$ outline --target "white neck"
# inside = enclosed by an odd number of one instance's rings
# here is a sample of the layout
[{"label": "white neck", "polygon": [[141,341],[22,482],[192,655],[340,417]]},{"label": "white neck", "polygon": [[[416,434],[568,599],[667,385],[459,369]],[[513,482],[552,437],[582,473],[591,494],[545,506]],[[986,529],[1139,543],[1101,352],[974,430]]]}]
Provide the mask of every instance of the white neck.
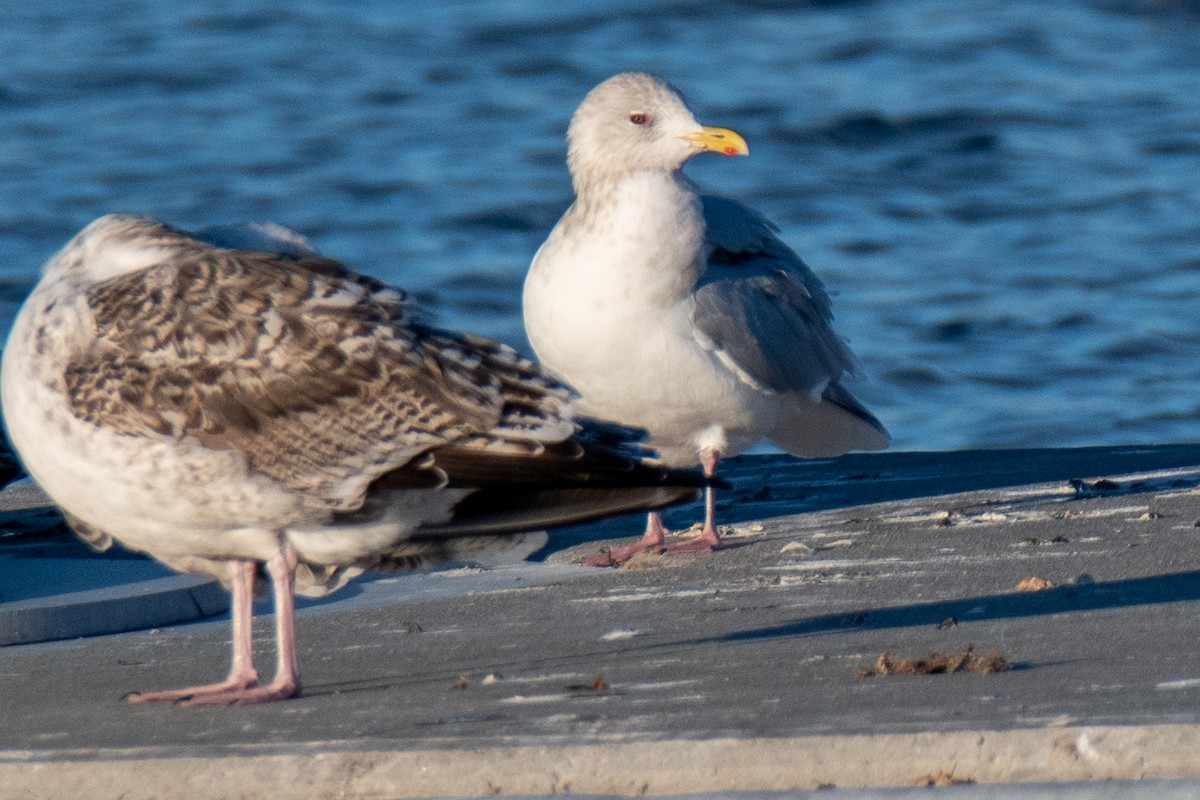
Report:
[{"label": "white neck", "polygon": [[[692,291],[705,269],[705,225],[701,205],[691,183],[679,175],[660,172],[636,172],[611,183],[590,186],[580,195],[560,226],[561,232],[577,239],[580,253],[570,261],[579,269],[602,271],[597,277],[615,292],[628,292],[632,303],[639,297],[652,306],[677,302]],[[628,291],[635,283],[638,291]]]}]

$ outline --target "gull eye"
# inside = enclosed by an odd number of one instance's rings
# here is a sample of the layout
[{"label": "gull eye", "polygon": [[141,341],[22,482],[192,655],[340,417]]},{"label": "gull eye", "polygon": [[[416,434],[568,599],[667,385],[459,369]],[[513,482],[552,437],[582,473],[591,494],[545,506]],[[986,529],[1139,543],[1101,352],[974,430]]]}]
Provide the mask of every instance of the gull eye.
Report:
[{"label": "gull eye", "polygon": [[649,123],[650,119],[648,114],[641,112],[632,112],[629,116],[629,121],[633,124],[641,126]]}]

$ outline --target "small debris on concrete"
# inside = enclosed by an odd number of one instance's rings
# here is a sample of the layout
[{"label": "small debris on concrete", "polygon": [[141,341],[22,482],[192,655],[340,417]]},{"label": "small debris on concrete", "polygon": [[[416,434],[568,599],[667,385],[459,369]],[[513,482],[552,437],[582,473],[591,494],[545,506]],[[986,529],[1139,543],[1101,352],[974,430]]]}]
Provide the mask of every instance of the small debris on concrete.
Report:
[{"label": "small debris on concrete", "polygon": [[854,543],[853,539],[839,539],[823,544],[820,549],[824,550],[829,549],[853,547]]},{"label": "small debris on concrete", "polygon": [[633,572],[644,571],[655,569],[662,567],[667,560],[665,556],[661,554],[652,552],[643,552],[636,554],[620,565],[620,569]]},{"label": "small debris on concrete", "polygon": [[566,690],[573,692],[588,692],[601,693],[609,690],[609,685],[602,675],[597,675],[591,682],[571,684],[566,686]]},{"label": "small debris on concrete", "polygon": [[600,636],[601,641],[618,641],[628,639],[638,635],[638,631],[627,628],[615,628]]},{"label": "small debris on concrete", "polygon": [[951,616],[936,624],[935,629],[941,630],[959,626],[958,625],[956,618]]},{"label": "small debris on concrete", "polygon": [[723,540],[742,539],[753,538],[757,534],[761,533],[765,530],[765,526],[760,522],[750,522],[745,524],[734,526],[718,526],[718,534]]},{"label": "small debris on concrete", "polygon": [[1048,580],[1035,576],[1031,576],[1022,580],[1017,584],[1016,589],[1019,592],[1037,592],[1050,590],[1056,588],[1056,584]]},{"label": "small debris on concrete", "polygon": [[881,653],[874,667],[858,667],[855,673],[860,677],[886,677],[894,675],[922,675],[967,672],[983,675],[1011,670],[1011,666],[999,652],[992,650],[981,656],[974,655],[974,645],[970,644],[965,649],[948,656],[935,652],[923,658],[911,659],[899,658],[888,652]]},{"label": "small debris on concrete", "polygon": [[602,546],[597,558],[586,560],[587,565],[601,567],[618,567],[620,566],[616,560],[612,558],[612,548],[608,546]]},{"label": "small debris on concrete", "polygon": [[914,780],[914,787],[946,787],[958,785],[966,785],[973,784],[974,780],[963,778],[957,778],[953,774],[943,771],[919,776]]},{"label": "small debris on concrete", "polygon": [[452,691],[463,691],[467,689],[469,685],[469,675],[463,672],[458,678],[450,687]]},{"label": "small debris on concrete", "polygon": [[1069,543],[1069,539],[1062,535],[1055,535],[1054,537],[1044,540],[1040,540],[1035,537],[1023,537],[1017,545],[1019,547],[1050,546],[1058,544]]}]

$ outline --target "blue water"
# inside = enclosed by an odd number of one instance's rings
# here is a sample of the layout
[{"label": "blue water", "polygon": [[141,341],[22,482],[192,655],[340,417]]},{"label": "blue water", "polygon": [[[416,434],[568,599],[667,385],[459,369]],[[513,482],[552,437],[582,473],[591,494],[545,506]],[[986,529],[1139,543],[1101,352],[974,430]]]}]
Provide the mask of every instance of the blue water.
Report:
[{"label": "blue water", "polygon": [[499,0],[452,3],[202,2],[96,0],[86,3],[6,2],[0,16],[0,324],[5,326],[45,258],[91,218],[115,210],[147,212],[185,227],[252,219],[272,219],[303,231],[329,254],[411,290],[444,323],[523,345],[518,296],[528,260],[571,198],[562,139],[570,113],[588,88],[613,73],[634,67],[663,74],[684,90],[702,122],[739,129],[753,148],[750,159],[697,158],[687,171],[712,190],[747,200],[771,217],[834,291],[838,324],[862,358],[868,377],[853,387],[892,429],[898,449],[1195,441],[1200,417],[1200,5],[1194,2],[1067,2],[936,0],[789,3],[755,0],[541,4]]}]

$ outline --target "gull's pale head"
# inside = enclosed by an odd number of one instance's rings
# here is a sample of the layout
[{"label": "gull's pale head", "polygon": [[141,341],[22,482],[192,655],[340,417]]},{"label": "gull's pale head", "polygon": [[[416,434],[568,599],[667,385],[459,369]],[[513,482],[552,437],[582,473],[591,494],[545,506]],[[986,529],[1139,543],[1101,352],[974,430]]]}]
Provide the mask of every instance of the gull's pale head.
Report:
[{"label": "gull's pale head", "polygon": [[710,151],[732,156],[749,154],[744,138],[732,130],[701,126],[676,90],[660,78],[644,73],[622,73],[607,80],[590,91],[573,116],[568,132],[568,162],[578,190],[581,179],[613,178],[639,171],[677,171],[690,158],[700,152]]},{"label": "gull's pale head", "polygon": [[133,214],[114,213],[103,216],[88,225],[44,265],[43,272],[46,276],[71,275],[91,283],[95,283],[121,275],[141,270],[179,258],[209,246],[180,235],[181,231],[149,218]]}]

